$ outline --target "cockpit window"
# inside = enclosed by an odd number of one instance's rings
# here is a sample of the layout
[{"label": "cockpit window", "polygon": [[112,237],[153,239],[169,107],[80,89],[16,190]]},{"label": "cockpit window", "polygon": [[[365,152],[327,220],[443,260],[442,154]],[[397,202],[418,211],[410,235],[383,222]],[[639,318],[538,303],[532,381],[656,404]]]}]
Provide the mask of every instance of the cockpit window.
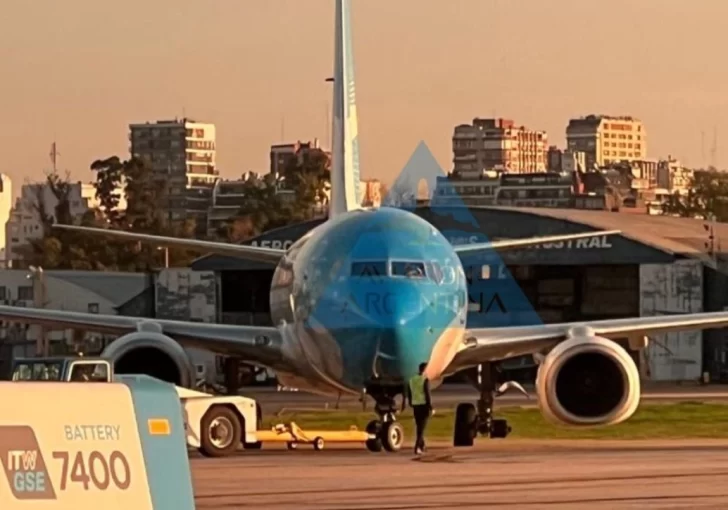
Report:
[{"label": "cockpit window", "polygon": [[352,262],[351,275],[357,277],[385,277],[387,274],[387,266],[385,261],[363,261],[359,262]]},{"label": "cockpit window", "polygon": [[454,284],[457,280],[457,274],[456,269],[449,265],[447,265],[442,268],[443,272],[443,281],[442,283],[446,285],[450,285]]},{"label": "cockpit window", "polygon": [[392,264],[392,276],[398,277],[417,278],[426,278],[425,266],[423,262],[395,261]]},{"label": "cockpit window", "polygon": [[441,266],[436,262],[432,262],[430,266],[430,276],[433,281],[438,284],[442,284],[443,280],[443,274]]}]

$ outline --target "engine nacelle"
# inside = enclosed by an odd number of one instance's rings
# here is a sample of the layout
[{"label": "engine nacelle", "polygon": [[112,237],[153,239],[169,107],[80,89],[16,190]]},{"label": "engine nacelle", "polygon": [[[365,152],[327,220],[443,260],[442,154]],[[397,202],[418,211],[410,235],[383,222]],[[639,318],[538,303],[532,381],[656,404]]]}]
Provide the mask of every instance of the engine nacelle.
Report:
[{"label": "engine nacelle", "polygon": [[640,381],[637,366],[626,350],[611,340],[594,336],[570,338],[561,342],[546,356],[538,370],[536,387],[540,408],[545,417],[555,423],[579,426],[611,425],[619,423],[631,417],[638,408],[640,397]]},{"label": "engine nacelle", "polygon": [[110,344],[101,355],[111,360],[114,365],[114,372],[122,374],[144,374],[187,388],[195,388],[195,369],[185,350],[173,339],[159,332],[147,331],[138,331],[121,336]]}]

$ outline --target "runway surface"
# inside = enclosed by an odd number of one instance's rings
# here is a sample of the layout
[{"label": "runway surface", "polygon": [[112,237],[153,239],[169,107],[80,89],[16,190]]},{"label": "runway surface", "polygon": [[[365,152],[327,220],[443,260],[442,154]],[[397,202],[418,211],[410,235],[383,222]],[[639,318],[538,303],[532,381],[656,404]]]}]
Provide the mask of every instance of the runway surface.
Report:
[{"label": "runway surface", "polygon": [[295,452],[278,449],[242,452],[238,457],[224,459],[191,458],[197,509],[261,508],[272,509],[378,509],[382,510],[471,508],[536,509],[723,509],[728,508],[728,441],[632,441],[559,441],[543,442],[507,440],[502,441],[483,441],[473,449],[456,449],[431,446],[429,453],[417,462],[408,450],[393,454],[373,454],[362,449],[329,449],[318,452],[303,447]]},{"label": "runway surface", "polygon": [[[336,398],[321,397],[303,392],[276,391],[275,387],[247,387],[240,391],[242,395],[258,400],[265,414],[278,412],[282,409],[320,409],[337,407]],[[675,385],[644,387],[641,398],[645,401],[655,403],[672,403],[682,401],[728,402],[728,386],[722,385],[701,386],[693,385],[679,386]],[[445,385],[434,390],[432,395],[435,408],[453,408],[461,401],[477,401],[478,393],[469,385]],[[511,392],[496,399],[497,407],[516,406],[537,406],[536,399],[532,388],[528,388],[530,399],[518,393]],[[362,404],[354,397],[345,397],[338,403],[341,409],[362,409]],[[368,398],[367,409],[372,410],[374,405]]]}]

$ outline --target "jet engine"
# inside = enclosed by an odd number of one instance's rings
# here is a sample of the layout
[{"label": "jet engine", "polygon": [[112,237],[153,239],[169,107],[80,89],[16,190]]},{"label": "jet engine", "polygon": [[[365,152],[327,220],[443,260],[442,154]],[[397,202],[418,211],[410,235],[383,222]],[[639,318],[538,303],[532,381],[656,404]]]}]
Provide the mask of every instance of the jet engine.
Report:
[{"label": "jet engine", "polygon": [[536,386],[540,408],[545,417],[554,423],[581,426],[611,425],[619,423],[631,417],[637,409],[640,398],[640,386],[639,373],[635,363],[626,350],[611,340],[590,334],[568,338],[560,343],[543,359],[538,371]]},{"label": "jet engine", "polygon": [[122,374],[145,374],[182,387],[193,388],[195,384],[195,371],[192,363],[184,349],[176,341],[160,332],[150,331],[138,331],[121,336],[115,340],[103,351],[102,356],[107,358],[113,363],[115,372]]}]

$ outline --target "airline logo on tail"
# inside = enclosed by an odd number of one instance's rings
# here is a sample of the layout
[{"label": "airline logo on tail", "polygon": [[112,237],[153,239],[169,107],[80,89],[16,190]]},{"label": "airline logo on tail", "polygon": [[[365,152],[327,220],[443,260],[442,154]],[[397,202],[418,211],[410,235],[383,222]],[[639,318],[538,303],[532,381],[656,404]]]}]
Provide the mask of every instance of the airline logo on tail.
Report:
[{"label": "airline logo on tail", "polygon": [[350,0],[336,0],[336,38],[335,42],[333,140],[331,183],[330,217],[359,208],[361,201],[359,185],[360,181],[358,131],[354,69],[353,47],[351,37]]}]

